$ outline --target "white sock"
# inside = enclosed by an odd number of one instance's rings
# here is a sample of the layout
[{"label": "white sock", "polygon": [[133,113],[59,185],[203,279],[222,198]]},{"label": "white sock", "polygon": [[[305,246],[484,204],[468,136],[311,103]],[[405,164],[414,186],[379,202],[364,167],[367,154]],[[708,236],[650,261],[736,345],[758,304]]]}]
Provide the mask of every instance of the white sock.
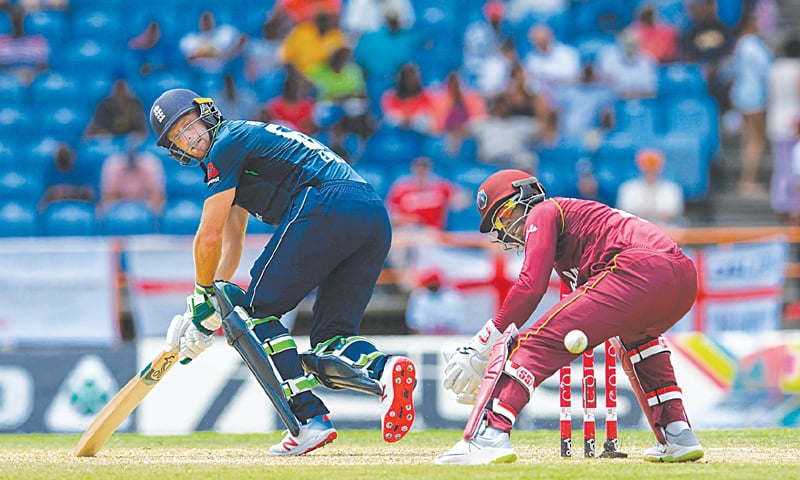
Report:
[{"label": "white sock", "polygon": [[676,421],[669,423],[666,427],[666,432],[673,436],[679,435],[681,431],[690,428],[689,424],[684,421]]}]

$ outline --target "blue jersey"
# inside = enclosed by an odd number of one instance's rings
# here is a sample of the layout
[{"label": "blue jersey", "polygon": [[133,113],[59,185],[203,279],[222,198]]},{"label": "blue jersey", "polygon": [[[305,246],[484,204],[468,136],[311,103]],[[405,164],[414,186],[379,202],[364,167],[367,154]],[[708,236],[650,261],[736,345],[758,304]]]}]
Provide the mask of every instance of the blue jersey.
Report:
[{"label": "blue jersey", "polygon": [[278,224],[286,212],[292,197],[309,185],[318,185],[331,180],[347,180],[362,183],[367,183],[340,156],[312,137],[280,125],[249,121],[224,121],[217,130],[213,145],[207,157],[207,197],[236,187],[235,203],[265,223]]}]

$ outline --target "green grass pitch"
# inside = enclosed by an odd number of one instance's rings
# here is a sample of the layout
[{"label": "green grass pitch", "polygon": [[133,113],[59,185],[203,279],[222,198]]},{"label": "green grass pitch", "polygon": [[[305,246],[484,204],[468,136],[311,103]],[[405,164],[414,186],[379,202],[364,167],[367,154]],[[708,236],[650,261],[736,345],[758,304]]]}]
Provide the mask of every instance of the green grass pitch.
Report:
[{"label": "green grass pitch", "polygon": [[[586,459],[582,457],[582,433],[574,431],[573,440],[577,457],[562,459],[558,454],[558,431],[513,432],[512,442],[520,460],[513,464],[480,466],[442,466],[433,464],[434,457],[450,448],[461,437],[458,431],[430,431],[412,432],[401,442],[389,445],[381,441],[378,431],[340,430],[338,441],[302,457],[274,458],[267,455],[267,448],[281,439],[281,433],[236,435],[232,434],[200,433],[182,436],[145,436],[129,434],[115,434],[95,458],[76,458],[71,454],[79,435],[0,434],[0,479],[83,479],[102,480],[111,479],[162,480],[167,478],[228,480],[277,478],[290,480],[413,479],[464,480],[470,478],[483,479],[613,479],[670,478],[701,479],[724,478],[783,479],[800,478],[800,429],[766,429],[762,430],[700,430],[698,434],[707,454],[700,462],[684,464],[651,464],[641,460],[642,451],[653,443],[652,433],[644,431],[625,431],[620,433],[621,450],[629,454],[629,459]],[[598,443],[602,444],[603,430],[598,432]]]}]

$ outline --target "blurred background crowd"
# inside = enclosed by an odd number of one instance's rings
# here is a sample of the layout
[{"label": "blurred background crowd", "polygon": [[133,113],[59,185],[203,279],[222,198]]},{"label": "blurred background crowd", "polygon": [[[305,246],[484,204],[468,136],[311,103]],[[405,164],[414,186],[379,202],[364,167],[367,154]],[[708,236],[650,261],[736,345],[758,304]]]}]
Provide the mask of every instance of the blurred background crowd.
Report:
[{"label": "blurred background crowd", "polygon": [[[768,201],[776,223],[797,223],[800,213],[800,151],[796,147],[800,122],[800,41],[786,21],[790,7],[777,0],[243,0],[230,2],[203,0],[5,0],[0,19],[0,236],[60,235],[191,234],[197,226],[203,195],[202,171],[181,166],[157,147],[146,117],[152,101],[167,88],[183,87],[213,98],[225,117],[282,123],[323,140],[356,168],[386,199],[397,228],[475,231],[478,219],[471,202],[477,186],[496,168],[519,168],[537,175],[551,194],[596,199],[666,225],[686,226],[715,220],[692,214],[721,183],[715,177],[727,136],[735,138],[736,176],[723,185],[741,198]],[[253,219],[249,228],[254,234],[271,230]]]}]

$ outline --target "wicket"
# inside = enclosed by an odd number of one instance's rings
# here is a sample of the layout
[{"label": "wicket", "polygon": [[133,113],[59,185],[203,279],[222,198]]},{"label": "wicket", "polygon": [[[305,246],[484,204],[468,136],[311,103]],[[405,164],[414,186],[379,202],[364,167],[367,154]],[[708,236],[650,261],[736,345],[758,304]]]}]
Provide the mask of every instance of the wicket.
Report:
[{"label": "wicket", "polygon": [[[606,438],[600,458],[626,458],[627,454],[620,452],[617,437],[616,353],[611,342],[607,340],[604,344],[605,376],[605,406],[606,410],[605,423]],[[596,436],[595,413],[597,405],[596,390],[596,381],[594,365],[594,349],[589,349],[582,354],[582,383],[581,387],[582,395],[583,417],[584,457],[592,458],[596,456],[595,442]],[[559,370],[560,382],[559,388],[560,406],[560,445],[562,457],[572,457],[572,409],[571,404],[572,396],[571,365],[567,364]]]}]

